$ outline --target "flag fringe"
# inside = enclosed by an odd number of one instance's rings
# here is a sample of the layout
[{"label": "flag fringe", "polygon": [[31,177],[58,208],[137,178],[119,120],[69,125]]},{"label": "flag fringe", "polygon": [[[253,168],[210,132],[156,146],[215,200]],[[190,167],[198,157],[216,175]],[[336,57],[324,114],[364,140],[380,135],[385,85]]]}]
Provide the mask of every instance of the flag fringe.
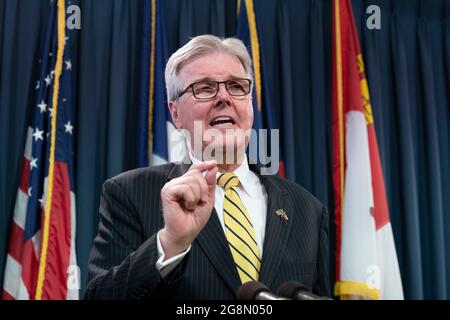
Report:
[{"label": "flag fringe", "polygon": [[380,300],[381,296],[380,289],[371,286],[366,283],[357,282],[353,281],[337,281],[335,287],[335,295],[338,296],[343,300],[348,300],[350,296],[355,296],[362,297],[374,300]]}]

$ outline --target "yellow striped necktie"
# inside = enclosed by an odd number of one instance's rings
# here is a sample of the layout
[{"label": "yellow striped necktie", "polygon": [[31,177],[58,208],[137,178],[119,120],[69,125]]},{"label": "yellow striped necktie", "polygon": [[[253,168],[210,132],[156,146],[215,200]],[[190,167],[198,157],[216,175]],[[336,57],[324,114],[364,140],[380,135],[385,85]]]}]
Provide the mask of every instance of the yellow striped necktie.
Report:
[{"label": "yellow striped necktie", "polygon": [[231,252],[235,262],[238,273],[242,283],[254,280],[258,280],[261,265],[259,249],[257,244],[255,231],[249,215],[238,194],[237,187],[240,182],[237,176],[232,173],[224,173],[219,176],[218,181],[218,185],[225,189],[225,193],[223,207],[223,211],[225,227],[225,232]]}]

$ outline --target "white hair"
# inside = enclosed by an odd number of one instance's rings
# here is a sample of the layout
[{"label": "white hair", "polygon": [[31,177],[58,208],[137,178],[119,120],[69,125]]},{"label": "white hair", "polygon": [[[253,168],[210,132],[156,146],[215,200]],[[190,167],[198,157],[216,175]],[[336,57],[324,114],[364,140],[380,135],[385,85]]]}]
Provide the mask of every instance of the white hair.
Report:
[{"label": "white hair", "polygon": [[253,79],[252,62],[249,54],[244,44],[241,40],[234,38],[221,38],[211,35],[202,35],[192,38],[189,42],[172,54],[167,63],[165,70],[165,78],[168,101],[173,101],[177,99],[179,93],[183,90],[181,81],[179,78],[179,73],[184,64],[193,59],[216,52],[220,52],[227,53],[236,57],[239,59],[243,67],[248,78]]}]

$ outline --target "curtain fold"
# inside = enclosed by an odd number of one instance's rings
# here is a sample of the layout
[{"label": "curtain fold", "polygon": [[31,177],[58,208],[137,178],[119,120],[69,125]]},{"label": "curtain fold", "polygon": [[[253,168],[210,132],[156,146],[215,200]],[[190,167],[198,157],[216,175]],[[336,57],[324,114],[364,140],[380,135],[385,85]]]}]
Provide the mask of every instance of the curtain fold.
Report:
[{"label": "curtain fold", "polygon": [[[442,114],[439,118],[441,125],[441,132],[443,132],[441,140],[442,146],[441,148],[442,152],[442,179],[444,211],[444,230],[450,230],[450,197],[448,196],[450,193],[450,172],[450,166],[446,165],[446,164],[450,163],[450,127],[446,119],[450,119],[450,98],[447,93],[450,92],[450,2],[446,2],[445,15],[443,21],[443,31],[441,39],[443,42],[443,46],[444,64],[443,68],[445,75],[445,83],[442,85],[444,94],[446,97],[446,101],[445,105],[442,109]],[[447,299],[450,295],[450,254],[450,233],[445,231],[445,246],[446,264],[447,268],[446,273],[446,277]]]},{"label": "curtain fold", "polygon": [[436,64],[437,52],[433,52],[433,48],[434,44],[430,42],[429,23],[423,18],[419,20],[418,29],[419,54],[420,64],[420,76],[423,100],[422,105],[423,109],[424,141],[424,171],[425,179],[421,183],[423,198],[427,202],[423,207],[422,221],[426,231],[429,250],[426,251],[428,258],[424,264],[429,263],[430,273],[424,273],[430,277],[424,282],[425,292],[439,299],[445,299],[446,295],[446,276],[444,242],[442,194],[441,179],[441,166],[437,118],[438,114],[439,103],[436,99],[435,84],[436,79],[434,62]]},{"label": "curtain fold", "polygon": [[396,129],[394,135],[404,143],[399,144],[399,160],[395,167],[398,173],[395,180],[395,184],[398,188],[396,194],[399,201],[390,200],[391,213],[401,213],[403,214],[391,214],[396,221],[393,226],[403,226],[398,229],[396,240],[397,247],[402,254],[399,257],[399,262],[403,271],[402,275],[405,293],[409,293],[409,297],[415,299],[423,299],[423,286],[421,257],[422,257],[418,198],[415,147],[413,132],[413,123],[409,109],[412,99],[408,82],[410,78],[403,41],[401,34],[404,29],[400,26],[398,15],[394,12],[391,22],[391,43],[393,60],[398,62],[393,72],[395,98],[394,102],[397,106],[394,113]]},{"label": "curtain fold", "polygon": [[331,117],[327,117],[327,95],[322,94],[327,88],[331,87],[331,81],[326,78],[330,73],[326,74],[326,68],[331,66],[327,59],[325,42],[331,39],[327,39],[324,34],[323,7],[322,3],[314,0],[311,4],[309,16],[310,24],[310,35],[309,42],[311,67],[310,73],[311,97],[311,115],[310,119],[311,123],[311,158],[312,164],[311,171],[311,192],[320,200],[325,203],[330,204],[328,200],[328,191],[330,187],[328,179],[322,177],[331,175],[330,167],[331,159],[331,155],[328,151],[327,136],[327,127],[331,127]]},{"label": "curtain fold", "polygon": [[99,198],[103,181],[119,173],[136,167],[137,159],[137,139],[135,127],[137,126],[138,71],[140,67],[138,60],[141,18],[140,1],[100,0],[95,1],[83,0],[80,4],[82,15],[82,25],[78,34],[79,39],[77,64],[73,64],[78,78],[78,98],[75,159],[76,173],[75,177],[77,200],[77,249],[83,286],[87,278],[87,262],[93,238],[97,231]]},{"label": "curtain fold", "polygon": [[295,179],[296,171],[294,149],[289,138],[293,136],[295,131],[293,120],[294,111],[294,98],[292,82],[293,78],[292,74],[292,70],[291,41],[291,30],[289,24],[288,8],[285,0],[281,0],[278,7],[277,18],[277,37],[278,41],[277,46],[279,57],[280,78],[275,87],[280,93],[280,101],[284,111],[281,113],[281,121],[283,124],[283,128],[281,131],[281,141],[286,177],[290,179]]}]

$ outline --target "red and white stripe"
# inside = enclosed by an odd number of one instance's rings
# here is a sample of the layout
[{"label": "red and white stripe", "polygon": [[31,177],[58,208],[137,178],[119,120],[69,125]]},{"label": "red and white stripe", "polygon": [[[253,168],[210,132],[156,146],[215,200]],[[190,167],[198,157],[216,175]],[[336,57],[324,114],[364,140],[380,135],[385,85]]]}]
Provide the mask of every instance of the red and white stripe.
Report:
[{"label": "red and white stripe", "polygon": [[22,174],[16,199],[13,220],[11,224],[9,246],[5,269],[3,289],[3,299],[29,299],[34,296],[37,276],[39,251],[38,253],[39,243],[39,234],[24,242],[24,234],[28,201],[28,182],[31,153],[32,135],[32,128],[28,128],[27,138],[24,156],[22,166]]},{"label": "red and white stripe", "polygon": [[390,299],[403,299],[403,291],[390,221],[386,195],[368,87],[364,69],[364,65],[354,21],[350,0],[333,0],[333,157],[333,170],[335,197],[335,215],[337,242],[336,284],[335,293],[343,298]]},{"label": "red and white stripe", "polygon": [[[78,299],[79,285],[79,273],[77,265],[75,250],[76,219],[75,212],[75,194],[70,191],[70,182],[66,163],[55,162],[55,186],[52,207],[53,211],[49,241],[49,248],[47,256],[46,278],[45,278],[43,299]],[[28,201],[28,181],[30,169],[32,136],[33,129],[29,127],[23,162],[22,174],[16,200],[13,219],[11,226],[9,248],[6,261],[2,298],[6,299],[27,300],[35,297],[41,245],[40,230],[29,240],[24,241],[24,234]],[[45,197],[47,189],[47,177],[44,181],[44,192],[43,203],[45,203]]]}]

